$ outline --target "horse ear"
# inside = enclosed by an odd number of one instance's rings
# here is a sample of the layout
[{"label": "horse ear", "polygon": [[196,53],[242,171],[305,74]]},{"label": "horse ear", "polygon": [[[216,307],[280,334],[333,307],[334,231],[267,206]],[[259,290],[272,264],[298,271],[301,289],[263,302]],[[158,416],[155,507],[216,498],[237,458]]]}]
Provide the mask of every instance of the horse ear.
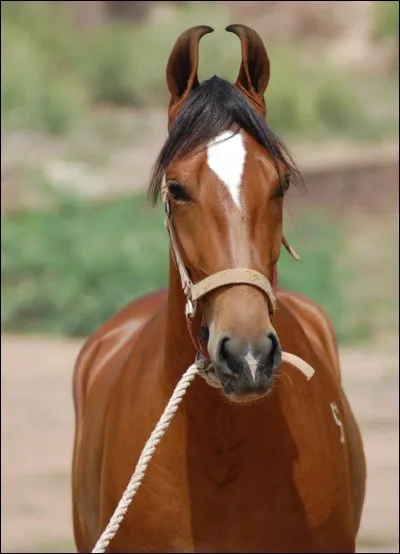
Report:
[{"label": "horse ear", "polygon": [[238,77],[235,84],[248,98],[254,102],[264,116],[266,111],[264,94],[270,79],[270,62],[264,45],[260,37],[257,32],[247,26],[239,24],[234,24],[226,27],[227,31],[236,34],[239,38],[241,42],[242,60]]},{"label": "horse ear", "polygon": [[199,83],[197,75],[199,58],[199,42],[203,35],[213,32],[214,29],[208,26],[197,26],[189,29],[179,36],[173,48],[168,61],[166,73],[168,87],[171,94],[171,98],[169,108],[175,115],[182,104]]}]

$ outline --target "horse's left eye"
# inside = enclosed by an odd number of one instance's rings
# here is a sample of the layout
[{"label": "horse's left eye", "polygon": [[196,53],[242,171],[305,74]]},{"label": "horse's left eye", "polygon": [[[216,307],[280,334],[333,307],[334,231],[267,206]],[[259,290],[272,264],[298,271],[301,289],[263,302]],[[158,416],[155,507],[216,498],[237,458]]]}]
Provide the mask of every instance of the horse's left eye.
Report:
[{"label": "horse's left eye", "polygon": [[174,200],[181,201],[186,201],[190,199],[190,198],[183,186],[177,183],[170,183],[168,186],[168,190],[171,196]]}]

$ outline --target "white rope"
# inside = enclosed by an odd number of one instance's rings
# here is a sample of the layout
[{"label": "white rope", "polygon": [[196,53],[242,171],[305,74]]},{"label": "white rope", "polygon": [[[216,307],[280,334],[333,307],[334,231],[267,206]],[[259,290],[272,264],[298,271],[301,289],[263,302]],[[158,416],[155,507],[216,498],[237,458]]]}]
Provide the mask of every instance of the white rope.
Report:
[{"label": "white rope", "polygon": [[147,442],[143,450],[130,481],[125,491],[106,528],[100,537],[91,553],[104,553],[110,542],[116,534],[133,498],[137,492],[143,480],[145,473],[158,444],[159,444],[175,414],[182,399],[191,383],[199,372],[198,363],[193,363],[182,376],[175,389],[160,419]]}]

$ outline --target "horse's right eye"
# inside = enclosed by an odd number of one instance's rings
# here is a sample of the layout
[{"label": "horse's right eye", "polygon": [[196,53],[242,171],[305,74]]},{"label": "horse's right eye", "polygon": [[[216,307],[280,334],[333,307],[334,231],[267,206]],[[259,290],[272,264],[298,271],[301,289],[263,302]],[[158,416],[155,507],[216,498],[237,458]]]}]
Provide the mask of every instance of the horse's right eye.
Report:
[{"label": "horse's right eye", "polygon": [[177,201],[186,201],[190,200],[190,197],[186,191],[183,186],[177,183],[170,183],[168,186],[168,190],[172,198]]}]

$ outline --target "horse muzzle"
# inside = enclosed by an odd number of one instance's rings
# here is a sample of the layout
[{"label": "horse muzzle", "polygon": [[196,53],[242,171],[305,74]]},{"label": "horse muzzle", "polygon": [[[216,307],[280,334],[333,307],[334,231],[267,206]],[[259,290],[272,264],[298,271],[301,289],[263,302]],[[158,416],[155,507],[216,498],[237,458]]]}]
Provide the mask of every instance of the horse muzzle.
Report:
[{"label": "horse muzzle", "polygon": [[261,397],[271,391],[275,372],[281,363],[281,347],[275,331],[269,331],[266,335],[251,344],[243,343],[232,335],[225,334],[219,338],[213,362],[215,373],[221,382],[222,389],[227,396],[235,400],[242,401]]}]

